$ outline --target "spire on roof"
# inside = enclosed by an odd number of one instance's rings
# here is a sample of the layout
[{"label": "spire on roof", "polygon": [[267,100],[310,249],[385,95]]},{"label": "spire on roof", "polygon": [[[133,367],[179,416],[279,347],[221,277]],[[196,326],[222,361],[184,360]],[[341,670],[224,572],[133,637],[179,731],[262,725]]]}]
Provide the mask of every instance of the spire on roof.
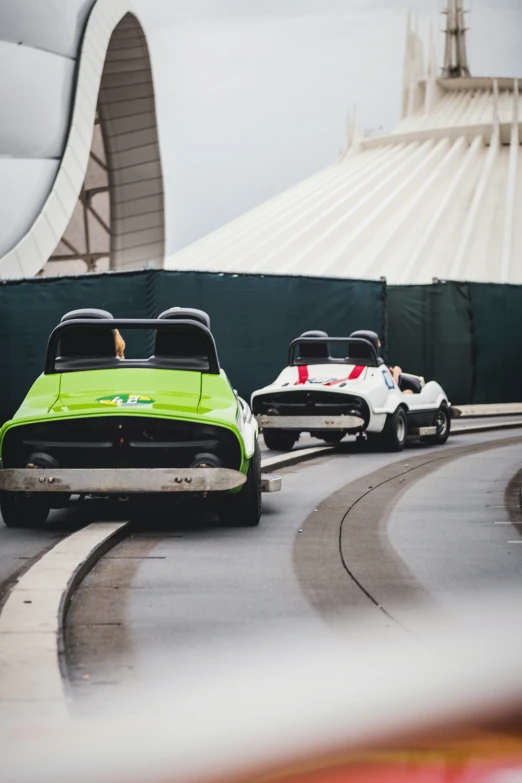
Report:
[{"label": "spire on roof", "polygon": [[425,103],[425,113],[428,114],[433,111],[436,105],[442,97],[443,92],[438,82],[439,68],[438,70],[437,52],[434,26],[430,25],[430,44],[427,71]]},{"label": "spire on roof", "polygon": [[358,107],[356,104],[354,107],[353,115],[348,111],[347,124],[347,144],[341,156],[341,161],[361,151],[361,143],[363,139],[363,132],[360,125]]},{"label": "spire on roof", "polygon": [[425,67],[423,43],[419,31],[419,21],[417,16],[412,24],[411,12],[408,16],[404,65],[402,112],[402,120],[407,118],[421,109],[423,105],[425,89],[423,84],[425,76]]},{"label": "spire on roof", "polygon": [[450,78],[469,77],[470,73],[467,56],[466,41],[466,35],[467,29],[465,26],[464,16],[465,12],[462,5],[462,0],[447,0],[447,7],[443,12],[447,18],[446,28],[445,55],[443,73],[443,78]]},{"label": "spire on roof", "polygon": [[412,62],[413,58],[411,12],[411,10],[408,14],[407,22],[406,39],[403,72],[403,89],[402,110],[401,115],[403,119],[408,116],[409,96],[410,88],[412,77]]}]

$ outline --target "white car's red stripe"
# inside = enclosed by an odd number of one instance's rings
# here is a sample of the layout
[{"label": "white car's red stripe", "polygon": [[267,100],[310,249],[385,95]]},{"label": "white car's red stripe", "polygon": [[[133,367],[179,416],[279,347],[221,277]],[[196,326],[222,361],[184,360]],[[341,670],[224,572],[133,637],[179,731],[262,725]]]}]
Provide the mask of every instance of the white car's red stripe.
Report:
[{"label": "white car's red stripe", "polygon": [[[328,387],[332,386],[351,380],[357,380],[362,374],[367,367],[358,365],[353,367],[349,375],[345,377],[329,381],[321,385]],[[305,385],[309,380],[309,367],[304,365],[297,367],[298,373],[298,379],[294,385]]]}]

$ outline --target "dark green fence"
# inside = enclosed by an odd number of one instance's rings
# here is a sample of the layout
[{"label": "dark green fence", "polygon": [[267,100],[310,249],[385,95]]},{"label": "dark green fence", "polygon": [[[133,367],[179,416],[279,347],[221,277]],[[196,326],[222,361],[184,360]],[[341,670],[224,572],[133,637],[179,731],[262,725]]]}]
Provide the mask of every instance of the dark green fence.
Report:
[{"label": "dark green fence", "polygon": [[[201,308],[209,312],[221,362],[232,382],[244,396],[273,380],[285,365],[289,342],[305,330],[323,329],[334,335],[343,335],[362,327],[385,333],[386,286],[380,282],[298,277],[185,273],[152,270],[135,272],[46,279],[37,278],[0,284],[0,421],[9,418],[19,405],[31,384],[42,370],[48,336],[65,312],[80,307],[95,307],[107,309],[116,317],[154,318],[163,310],[176,305]],[[137,336],[129,338],[127,355],[148,347],[136,344]]]},{"label": "dark green fence", "polygon": [[[153,317],[173,305],[202,308],[210,313],[220,359],[234,385],[245,396],[272,380],[285,364],[288,342],[305,330],[322,329],[341,337],[358,328],[375,329],[381,336],[389,364],[399,364],[406,370],[441,382],[453,403],[485,403],[518,401],[522,399],[522,357],[519,334],[522,317],[522,286],[470,283],[439,283],[423,286],[386,286],[382,282],[296,277],[167,272],[154,270],[135,272],[6,282],[0,286],[0,422],[10,417],[37,376],[42,370],[48,335],[66,311],[81,307],[107,308],[116,317]],[[150,347],[139,343],[136,335],[129,338],[127,356]]]},{"label": "dark green fence", "polygon": [[391,363],[398,363],[406,370],[438,380],[454,403],[494,403],[522,401],[522,354],[520,350],[520,326],[522,319],[522,286],[448,282],[424,286],[397,286],[388,288],[388,358]]}]

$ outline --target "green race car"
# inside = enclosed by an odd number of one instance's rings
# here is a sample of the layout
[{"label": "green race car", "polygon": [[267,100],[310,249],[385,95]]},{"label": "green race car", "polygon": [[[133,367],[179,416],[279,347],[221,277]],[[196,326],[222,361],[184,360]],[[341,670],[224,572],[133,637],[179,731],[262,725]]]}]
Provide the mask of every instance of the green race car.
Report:
[{"label": "green race car", "polygon": [[[49,338],[44,374],[37,379],[18,411],[0,430],[0,508],[5,524],[14,527],[44,524],[51,508],[67,506],[73,497],[123,497],[152,493],[165,498],[181,492],[203,496],[215,506],[222,521],[243,526],[256,526],[260,520],[262,483],[257,424],[246,402],[237,395],[220,367],[208,315],[199,310],[172,308],[153,320],[113,319],[110,313],[100,310],[79,310],[66,314]],[[119,359],[116,352],[116,330],[146,330],[154,340],[153,355],[140,359]],[[274,492],[279,486],[277,479],[267,477],[263,489]]]}]

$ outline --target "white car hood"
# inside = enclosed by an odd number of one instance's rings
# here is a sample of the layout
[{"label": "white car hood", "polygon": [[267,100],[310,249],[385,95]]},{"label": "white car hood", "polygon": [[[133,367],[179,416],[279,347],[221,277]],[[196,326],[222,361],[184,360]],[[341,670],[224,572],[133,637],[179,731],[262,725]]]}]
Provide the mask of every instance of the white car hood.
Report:
[{"label": "white car hood", "polygon": [[338,364],[329,364],[319,365],[315,364],[289,367],[285,368],[271,386],[290,388],[301,386],[309,386],[334,388],[342,383],[351,384],[364,381],[368,368],[356,365]]}]

